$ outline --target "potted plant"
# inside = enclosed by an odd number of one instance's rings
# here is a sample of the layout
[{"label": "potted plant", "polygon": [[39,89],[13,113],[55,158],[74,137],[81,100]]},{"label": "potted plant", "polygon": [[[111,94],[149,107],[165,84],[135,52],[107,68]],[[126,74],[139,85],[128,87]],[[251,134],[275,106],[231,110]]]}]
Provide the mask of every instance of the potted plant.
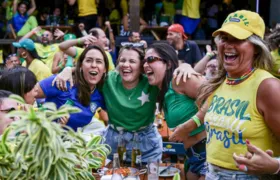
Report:
[{"label": "potted plant", "polygon": [[[76,113],[81,111],[77,108],[65,105],[57,109],[54,103],[45,103],[42,108],[45,110],[37,110],[29,107],[27,111],[19,110],[9,113],[8,116],[13,117],[18,117],[19,119],[11,124],[4,132],[0,141],[0,179],[37,179],[35,180],[54,179],[64,180],[71,179],[95,179],[92,173],[92,169],[98,169],[102,164],[102,162],[110,152],[110,146],[101,143],[102,137],[98,136],[92,136],[91,140],[87,142],[82,138],[81,132],[75,132],[69,128],[63,127],[54,121],[60,117],[69,116],[70,113]],[[21,103],[25,103],[21,97],[13,95],[11,98]]]}]

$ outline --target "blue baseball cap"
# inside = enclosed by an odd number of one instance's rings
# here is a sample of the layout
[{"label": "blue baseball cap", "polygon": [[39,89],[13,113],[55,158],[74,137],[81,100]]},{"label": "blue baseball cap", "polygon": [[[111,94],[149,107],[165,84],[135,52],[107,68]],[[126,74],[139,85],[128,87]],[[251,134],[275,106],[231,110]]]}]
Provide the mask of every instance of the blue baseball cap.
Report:
[{"label": "blue baseball cap", "polygon": [[29,51],[33,51],[35,48],[35,46],[33,40],[26,38],[28,39],[24,39],[18,42],[16,42],[12,43],[14,47],[19,48],[24,48]]}]

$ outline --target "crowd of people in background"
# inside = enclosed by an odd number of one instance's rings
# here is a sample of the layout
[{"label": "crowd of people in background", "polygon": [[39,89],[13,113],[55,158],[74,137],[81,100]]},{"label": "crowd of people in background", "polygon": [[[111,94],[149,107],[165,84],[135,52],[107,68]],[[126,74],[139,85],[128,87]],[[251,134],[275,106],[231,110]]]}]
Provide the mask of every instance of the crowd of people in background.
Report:
[{"label": "crowd of people in background", "polygon": [[[236,10],[232,4],[213,0],[209,1],[166,0],[155,2],[140,1],[140,31],[130,31],[129,4],[126,0],[113,1],[77,0],[67,0],[69,6],[77,5],[77,17],[62,13],[61,9],[55,7],[51,15],[45,10],[38,13],[37,19],[32,15],[37,7],[34,0],[29,3],[13,1],[6,1],[1,5],[7,9],[7,27],[14,28],[19,38],[12,45],[17,51],[5,57],[5,67],[0,73],[0,135],[9,124],[18,119],[7,118],[5,114],[18,109],[19,105],[7,97],[12,94],[17,94],[26,101],[26,108],[39,107],[46,102],[53,102],[58,107],[66,104],[80,108],[81,112],[56,120],[63,126],[67,126],[76,131],[80,129],[86,137],[91,134],[98,134],[104,137],[103,143],[109,144],[112,150],[108,158],[112,159],[119,143],[117,137],[123,136],[127,153],[126,161],[131,161],[131,152],[136,134],[140,141],[140,149],[142,153],[142,162],[147,163],[149,159],[162,160],[162,139],[154,123],[156,110],[164,114],[167,125],[173,132],[170,141],[183,142],[186,152],[186,179],[258,179],[267,176],[275,179],[280,172],[280,138],[280,90],[280,25],[276,25],[267,35],[264,21],[257,13],[246,10]],[[153,23],[167,27],[166,42],[148,43],[142,39],[141,28]],[[66,18],[68,25],[71,19],[77,24],[78,33],[66,33],[57,28],[53,32],[39,27],[49,23],[51,16],[59,23]],[[206,46],[203,53],[192,37],[208,38],[214,36],[213,44]],[[120,47],[116,46],[115,35],[127,36],[127,41],[121,42]],[[199,8],[203,2],[207,10],[199,13]],[[155,7],[152,12],[146,12],[145,6]],[[192,12],[186,10],[186,7],[194,8]]]}]

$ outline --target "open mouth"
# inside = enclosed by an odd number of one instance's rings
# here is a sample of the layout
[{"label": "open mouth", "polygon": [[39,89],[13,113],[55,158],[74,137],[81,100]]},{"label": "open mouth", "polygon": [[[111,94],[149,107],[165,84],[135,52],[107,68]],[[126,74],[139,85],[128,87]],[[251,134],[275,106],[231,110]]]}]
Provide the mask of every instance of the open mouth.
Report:
[{"label": "open mouth", "polygon": [[128,75],[132,73],[132,71],[127,69],[123,69],[125,70],[122,70],[123,75]]},{"label": "open mouth", "polygon": [[226,61],[233,61],[239,56],[237,54],[233,53],[225,53],[225,55],[224,56]]},{"label": "open mouth", "polygon": [[97,71],[91,71],[88,73],[92,76],[94,76],[98,75],[98,72]]},{"label": "open mouth", "polygon": [[149,76],[153,75],[155,73],[151,70],[145,70],[146,75]]}]

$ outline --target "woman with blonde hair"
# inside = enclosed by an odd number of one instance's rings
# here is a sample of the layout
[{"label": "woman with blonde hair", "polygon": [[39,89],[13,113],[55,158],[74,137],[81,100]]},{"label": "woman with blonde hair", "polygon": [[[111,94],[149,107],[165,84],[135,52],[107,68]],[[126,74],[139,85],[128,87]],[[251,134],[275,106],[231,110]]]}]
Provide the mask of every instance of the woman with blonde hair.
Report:
[{"label": "woman with blonde hair", "polygon": [[224,179],[228,178],[243,179],[258,179],[258,177],[253,175],[249,175],[239,170],[234,162],[233,154],[245,154],[247,150],[246,145],[249,141],[263,150],[272,149],[276,155],[280,155],[280,145],[278,141],[280,138],[280,96],[279,92],[280,84],[279,80],[275,78],[268,72],[272,65],[272,59],[270,53],[263,40],[265,28],[264,22],[258,14],[250,11],[241,10],[231,13],[227,18],[221,28],[213,33],[217,41],[219,66],[219,72],[217,76],[201,87],[197,101],[200,108],[199,112],[188,121],[177,128],[170,139],[174,141],[182,141],[188,138],[189,132],[204,123],[207,135],[206,150],[208,166],[209,170],[206,175],[206,179]]}]

